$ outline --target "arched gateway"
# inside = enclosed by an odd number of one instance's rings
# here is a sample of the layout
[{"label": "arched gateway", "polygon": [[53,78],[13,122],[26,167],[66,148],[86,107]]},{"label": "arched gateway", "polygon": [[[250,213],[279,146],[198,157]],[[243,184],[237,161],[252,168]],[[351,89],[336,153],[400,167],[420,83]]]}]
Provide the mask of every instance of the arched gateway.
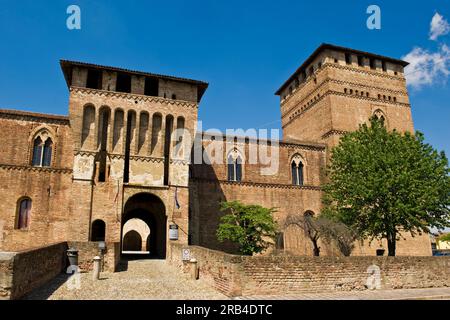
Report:
[{"label": "arched gateway", "polygon": [[[151,257],[162,259],[166,259],[166,237],[167,219],[165,206],[162,200],[155,195],[148,193],[139,193],[129,198],[125,205],[122,218],[121,231],[121,239],[123,239],[123,226],[131,219],[139,219],[145,222],[149,227],[151,231],[148,242],[148,250]],[[124,243],[122,243],[122,252],[130,248],[124,248]]]}]

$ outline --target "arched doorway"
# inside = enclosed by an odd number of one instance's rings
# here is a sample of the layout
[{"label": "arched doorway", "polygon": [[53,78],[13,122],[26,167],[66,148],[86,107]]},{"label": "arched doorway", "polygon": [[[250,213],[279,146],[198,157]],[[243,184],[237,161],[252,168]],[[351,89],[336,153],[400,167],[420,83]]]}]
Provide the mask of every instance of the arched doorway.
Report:
[{"label": "arched doorway", "polygon": [[99,241],[105,241],[106,225],[104,221],[102,220],[96,220],[92,223],[91,240],[92,241],[96,242]]},{"label": "arched doorway", "polygon": [[[124,237],[122,244],[122,255],[125,250],[124,245],[129,243],[136,240],[136,235],[130,234],[126,240],[125,237],[131,230],[126,231],[124,235],[124,227],[126,223],[132,219],[137,219],[141,220],[147,224],[150,230],[150,235],[142,235],[134,229],[139,235],[141,247],[145,247],[151,257],[162,259],[166,259],[166,239],[167,219],[164,204],[160,198],[150,193],[139,193],[129,198],[125,205],[122,218],[122,237]],[[144,245],[142,245],[142,241],[146,241]]]},{"label": "arched doorway", "polygon": [[123,239],[123,243],[122,247],[124,252],[140,252],[142,248],[142,238],[140,234],[136,231],[134,230],[130,230],[124,235]]},{"label": "arched doorway", "polygon": [[[135,254],[149,254],[150,247],[147,242],[150,237],[151,232],[150,227],[146,222],[140,219],[136,218],[132,218],[125,223],[122,228],[122,249],[124,253]],[[140,239],[140,245],[135,244],[138,240],[136,239]]]}]

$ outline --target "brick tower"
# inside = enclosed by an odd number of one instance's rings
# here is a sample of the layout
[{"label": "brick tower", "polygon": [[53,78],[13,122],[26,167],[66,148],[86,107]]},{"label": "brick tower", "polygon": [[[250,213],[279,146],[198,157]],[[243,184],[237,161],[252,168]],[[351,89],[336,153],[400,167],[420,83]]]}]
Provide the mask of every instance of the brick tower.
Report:
[{"label": "brick tower", "polygon": [[400,60],[352,49],[326,44],[322,44],[295,72],[281,87],[275,94],[280,95],[283,133],[286,140],[291,140],[311,141],[324,143],[331,147],[337,145],[340,135],[345,132],[356,130],[359,124],[366,122],[373,115],[384,118],[389,129],[396,129],[400,131],[413,131],[413,124],[404,74],[404,68],[408,63]]},{"label": "brick tower", "polygon": [[187,243],[188,221],[188,175],[189,161],[185,158],[192,145],[185,145],[191,141],[186,135],[195,136],[198,104],[208,85],[199,81],[69,61],[60,61],[70,91],[69,116],[74,144],[73,182],[71,207],[74,218],[68,229],[69,239],[81,241],[104,239],[108,242],[121,242],[123,225],[130,219],[137,218],[146,222],[151,230],[149,238],[141,240],[147,244],[151,254],[165,258],[169,224],[178,226],[180,243]]}]

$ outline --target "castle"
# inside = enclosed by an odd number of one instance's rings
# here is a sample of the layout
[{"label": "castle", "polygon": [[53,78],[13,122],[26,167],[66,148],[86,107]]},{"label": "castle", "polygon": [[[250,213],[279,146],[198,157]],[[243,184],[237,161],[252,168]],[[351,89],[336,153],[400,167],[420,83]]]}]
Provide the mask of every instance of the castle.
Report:
[{"label": "castle", "polygon": [[[198,107],[209,84],[201,81],[64,60],[60,62],[70,94],[68,116],[62,116],[0,109],[0,124],[9,137],[0,149],[0,187],[2,198],[0,205],[0,251],[16,251],[62,241],[91,241],[122,242],[122,250],[148,250],[153,257],[165,258],[171,241],[233,252],[233,244],[218,242],[215,234],[220,215],[219,202],[234,200],[276,208],[275,218],[281,226],[289,215],[320,214],[323,176],[332,147],[337,145],[342,134],[354,130],[372,116],[383,117],[388,128],[403,131],[414,131],[404,72],[407,62],[375,54],[323,43],[289,78],[275,93],[280,96],[283,138],[279,140],[223,135],[197,130]],[[312,255],[311,246],[299,226],[287,226],[280,232],[276,246],[293,254]],[[431,255],[431,244],[428,235],[412,237],[406,234],[397,247],[397,255]],[[354,255],[375,255],[380,243],[366,241],[356,245]],[[253,150],[261,150],[276,157],[276,162],[251,161]],[[339,253],[323,244],[323,254],[334,255]],[[192,161],[194,154],[201,154],[200,161]],[[178,236],[171,236],[172,230],[178,230]],[[144,221],[144,229],[136,221]],[[208,161],[214,158],[224,161]]]}]

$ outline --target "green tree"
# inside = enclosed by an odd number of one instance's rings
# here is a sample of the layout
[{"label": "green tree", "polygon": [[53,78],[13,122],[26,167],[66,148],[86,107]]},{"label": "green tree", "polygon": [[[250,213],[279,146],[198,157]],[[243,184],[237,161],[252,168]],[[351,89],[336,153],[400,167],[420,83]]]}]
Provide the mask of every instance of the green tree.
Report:
[{"label": "green tree", "polygon": [[450,242],[450,233],[448,233],[443,235],[442,235],[438,237],[438,240],[444,242]]},{"label": "green tree", "polygon": [[337,219],[353,229],[361,239],[368,238],[372,240],[386,238],[389,256],[395,256],[396,242],[400,237],[402,232],[408,232],[412,235],[428,232],[430,227],[441,229],[449,225],[450,211],[450,182],[448,160],[443,152],[439,153],[424,141],[423,135],[419,132],[402,134],[396,131],[388,131],[382,121],[372,118],[369,124],[360,125],[359,130],[344,135],[339,145],[332,150],[331,163],[327,173],[330,182],[324,186],[324,213]]},{"label": "green tree", "polygon": [[276,225],[273,218],[274,208],[269,209],[258,205],[245,205],[236,200],[231,202],[222,202],[220,206],[220,210],[227,213],[219,219],[221,222],[217,230],[217,239],[222,242],[228,240],[238,244],[240,252],[245,255],[252,255],[261,252],[267,248],[275,237],[276,233]]}]

